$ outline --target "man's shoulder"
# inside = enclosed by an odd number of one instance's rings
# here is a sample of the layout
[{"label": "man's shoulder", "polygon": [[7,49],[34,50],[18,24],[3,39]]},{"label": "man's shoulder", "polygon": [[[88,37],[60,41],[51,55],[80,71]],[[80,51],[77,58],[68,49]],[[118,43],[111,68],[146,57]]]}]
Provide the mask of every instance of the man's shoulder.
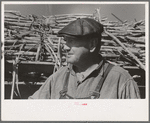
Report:
[{"label": "man's shoulder", "polygon": [[134,79],[133,78],[127,70],[122,67],[115,65],[110,72],[111,83],[115,84],[113,85],[118,85],[118,87],[122,89],[123,88],[128,85],[134,84],[135,86],[134,82],[135,83]]},{"label": "man's shoulder", "polygon": [[128,71],[124,69],[124,68],[117,65],[114,65],[114,66],[111,71],[112,72],[115,74],[119,74],[119,75],[129,78],[127,77],[131,78],[131,76]]},{"label": "man's shoulder", "polygon": [[54,76],[62,75],[65,74],[68,69],[68,66],[63,66],[59,68],[53,75]]}]

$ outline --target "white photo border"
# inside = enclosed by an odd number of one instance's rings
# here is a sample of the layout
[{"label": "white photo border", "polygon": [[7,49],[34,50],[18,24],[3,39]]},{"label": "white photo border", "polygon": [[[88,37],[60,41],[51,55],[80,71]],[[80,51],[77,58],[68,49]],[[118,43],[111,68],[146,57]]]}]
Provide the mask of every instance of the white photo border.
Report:
[{"label": "white photo border", "polygon": [[[2,121],[148,121],[149,115],[148,110],[149,112],[149,16],[148,18],[149,12],[149,3],[147,2],[133,2],[135,1],[129,2],[89,2],[85,1],[79,2],[61,2],[63,1],[52,2],[36,1],[36,4],[80,4],[84,3],[89,4],[139,4],[145,4],[145,8],[146,36],[146,87],[146,97],[145,99],[135,100],[134,99],[130,100],[113,100],[115,99],[107,100],[4,100],[4,56],[2,56],[1,65],[2,66],[1,73],[1,117]],[[1,3],[1,41],[4,41],[4,5],[9,4],[35,4],[35,2],[10,1],[6,1]],[[2,51],[4,51],[4,44],[2,47]],[[87,103],[86,104],[88,105],[81,105],[83,104]]]}]

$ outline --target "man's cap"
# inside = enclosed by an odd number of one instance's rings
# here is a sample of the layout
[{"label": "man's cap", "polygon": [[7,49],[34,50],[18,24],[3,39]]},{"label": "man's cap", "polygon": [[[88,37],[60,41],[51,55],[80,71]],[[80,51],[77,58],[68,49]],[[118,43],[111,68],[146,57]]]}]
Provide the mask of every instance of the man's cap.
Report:
[{"label": "man's cap", "polygon": [[57,36],[59,37],[70,36],[68,37],[80,38],[89,36],[94,37],[101,37],[101,33],[103,32],[103,26],[102,24],[98,22],[93,19],[89,18],[78,18],[77,20],[73,21],[66,26],[62,29],[59,31]]}]

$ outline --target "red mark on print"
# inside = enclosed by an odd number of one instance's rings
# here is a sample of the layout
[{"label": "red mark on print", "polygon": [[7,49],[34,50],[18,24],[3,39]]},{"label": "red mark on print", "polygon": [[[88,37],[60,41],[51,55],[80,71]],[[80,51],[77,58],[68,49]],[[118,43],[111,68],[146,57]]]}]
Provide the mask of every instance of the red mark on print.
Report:
[{"label": "red mark on print", "polygon": [[82,103],[76,102],[73,104],[78,105],[87,105],[87,103]]}]

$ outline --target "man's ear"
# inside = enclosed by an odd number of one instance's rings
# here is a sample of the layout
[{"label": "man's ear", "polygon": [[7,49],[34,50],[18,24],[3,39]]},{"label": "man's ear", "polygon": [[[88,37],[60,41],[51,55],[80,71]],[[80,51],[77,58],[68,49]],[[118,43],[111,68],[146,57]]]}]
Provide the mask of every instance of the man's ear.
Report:
[{"label": "man's ear", "polygon": [[98,39],[91,39],[90,44],[90,51],[91,53],[94,52],[98,44]]}]

